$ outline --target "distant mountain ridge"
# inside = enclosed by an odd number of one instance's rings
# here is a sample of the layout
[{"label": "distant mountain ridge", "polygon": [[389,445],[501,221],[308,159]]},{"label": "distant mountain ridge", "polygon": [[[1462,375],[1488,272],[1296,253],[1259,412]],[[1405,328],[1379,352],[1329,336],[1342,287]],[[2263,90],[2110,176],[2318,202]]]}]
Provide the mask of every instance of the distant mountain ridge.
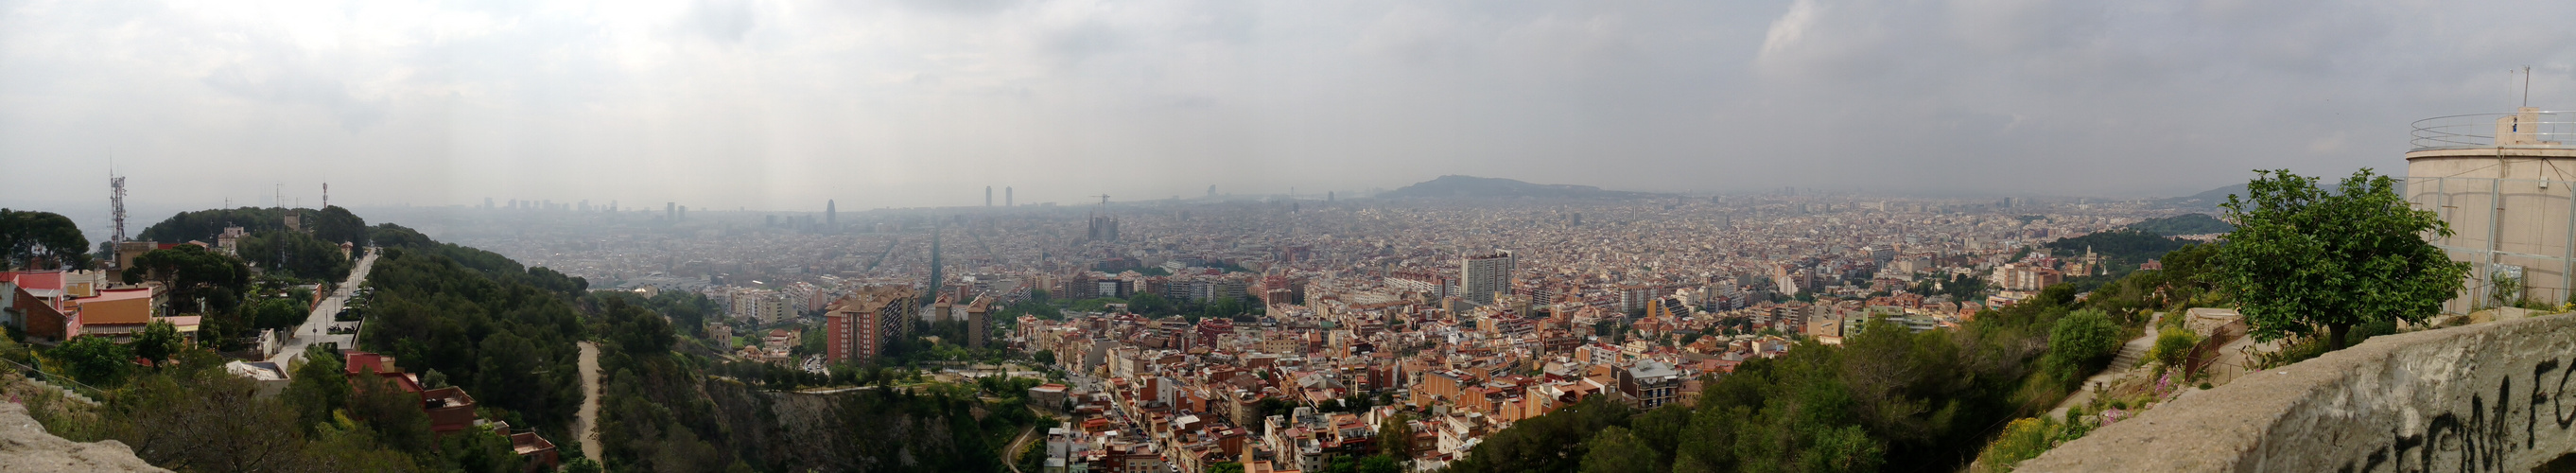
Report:
[{"label": "distant mountain ridge", "polygon": [[1664,194],[1605,190],[1592,186],[1556,184],[1536,184],[1507,178],[1488,178],[1460,175],[1447,175],[1377,195],[1383,198],[1564,198],[1585,199],[1606,198],[1610,199],[1652,197]]},{"label": "distant mountain ridge", "polygon": [[2216,208],[2227,201],[2228,196],[2233,195],[2243,196],[2249,194],[2247,183],[2239,183],[2187,196],[2159,199],[2154,202],[2165,205],[2176,207],[2199,208]]}]

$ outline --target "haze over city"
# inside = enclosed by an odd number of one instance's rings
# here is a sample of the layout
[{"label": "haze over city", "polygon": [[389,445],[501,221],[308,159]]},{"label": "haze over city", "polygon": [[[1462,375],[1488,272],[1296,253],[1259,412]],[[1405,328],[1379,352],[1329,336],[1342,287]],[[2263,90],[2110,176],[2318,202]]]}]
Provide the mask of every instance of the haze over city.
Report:
[{"label": "haze over city", "polygon": [[2243,181],[2248,169],[2292,167],[2333,176],[2358,167],[2395,168],[2412,119],[2496,110],[2520,99],[2510,70],[2535,65],[2529,94],[2539,104],[2570,98],[2576,31],[2555,25],[2576,7],[2555,1],[2471,5],[2321,2],[1879,2],[1819,0],[1744,2],[1191,2],[989,1],[773,2],[711,0],[675,2],[0,3],[0,168],[21,176],[0,204],[100,214],[109,159],[131,180],[137,210],[269,204],[280,183],[291,203],[318,204],[320,183],[334,183],[334,204],[361,206],[480,204],[484,198],[811,211],[836,198],[844,210],[980,204],[984,186],[1013,186],[1021,203],[1080,203],[1101,192],[1140,199],[1220,193],[1364,191],[1461,173],[1641,191],[1742,192],[1794,186],[1880,194],[2174,196]]},{"label": "haze over city", "polygon": [[1818,473],[2576,471],[2576,110],[2576,2],[1872,0],[962,0],[0,1],[0,400],[0,473],[137,472]]}]

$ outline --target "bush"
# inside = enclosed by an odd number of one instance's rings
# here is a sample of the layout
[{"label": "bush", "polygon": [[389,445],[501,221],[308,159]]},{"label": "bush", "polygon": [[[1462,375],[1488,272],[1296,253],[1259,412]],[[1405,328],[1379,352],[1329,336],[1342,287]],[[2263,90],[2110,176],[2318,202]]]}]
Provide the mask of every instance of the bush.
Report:
[{"label": "bush", "polygon": [[2201,341],[2201,337],[2192,331],[2176,327],[2169,327],[2161,330],[2150,353],[2153,358],[2169,369],[2183,369],[2194,349]]},{"label": "bush", "polygon": [[2066,389],[2073,389],[2092,373],[2102,368],[2121,347],[2121,328],[2110,320],[2104,312],[2092,308],[2073,312],[2060,320],[2051,330],[2047,360],[2049,368]]},{"label": "bush", "polygon": [[2003,433],[1988,445],[1980,460],[1981,467],[1976,471],[2008,472],[2021,462],[2038,456],[2052,448],[2061,428],[2045,418],[2022,418],[2008,424]]}]

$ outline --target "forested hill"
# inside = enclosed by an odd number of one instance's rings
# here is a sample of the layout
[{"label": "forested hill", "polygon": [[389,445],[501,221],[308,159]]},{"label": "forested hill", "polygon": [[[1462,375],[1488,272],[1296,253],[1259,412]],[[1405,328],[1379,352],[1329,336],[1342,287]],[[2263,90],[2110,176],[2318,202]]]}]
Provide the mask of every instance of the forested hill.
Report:
[{"label": "forested hill", "polygon": [[[609,471],[1006,471],[999,447],[1037,420],[1020,402],[983,401],[975,389],[932,383],[898,390],[893,383],[920,375],[900,367],[837,367],[832,379],[878,386],[827,397],[771,391],[798,385],[754,385],[710,374],[721,360],[690,333],[720,308],[696,293],[666,292],[649,299],[618,291],[588,291],[587,282],[542,267],[530,268],[491,252],[435,241],[398,225],[378,225],[372,238],[386,247],[370,278],[377,290],[363,346],[397,355],[407,369],[436,371],[518,425],[534,425],[570,459],[581,449],[568,430],[580,400],[577,342],[586,338],[598,343],[603,382],[599,431],[605,466]],[[1024,397],[1026,386],[983,390],[981,397]]]},{"label": "forested hill", "polygon": [[569,439],[569,428],[580,399],[576,344],[589,333],[575,304],[585,293],[586,282],[542,268],[524,269],[516,262],[488,251],[432,241],[407,228],[385,223],[371,230],[389,243],[374,265],[367,284],[375,290],[366,313],[367,324],[360,342],[362,349],[394,355],[402,369],[416,373],[436,372],[447,383],[466,388],[482,406],[515,425],[537,427],[548,439]]},{"label": "forested hill", "polygon": [[195,240],[212,242],[227,226],[238,226],[251,233],[285,230],[285,217],[290,211],[300,213],[299,225],[318,239],[332,243],[349,242],[359,246],[367,246],[372,232],[362,219],[341,207],[328,206],[321,209],[256,208],[249,207],[182,212],[144,229],[135,235],[135,239],[171,243]]},{"label": "forested hill", "polygon": [[2180,215],[2146,220],[2126,226],[2125,228],[2153,233],[2164,236],[2218,234],[2233,232],[2235,226],[2204,213],[2191,213]]},{"label": "forested hill", "polygon": [[[134,237],[139,240],[173,243],[199,241],[212,244],[226,227],[241,226],[247,234],[238,244],[237,254],[245,262],[273,273],[306,282],[335,282],[345,279],[352,266],[351,258],[363,254],[374,232],[363,219],[336,205],[319,209],[251,208],[222,209],[182,212],[146,228]],[[285,218],[290,211],[299,214],[299,231],[286,231]],[[339,246],[342,242],[354,246],[352,254],[342,255]]]},{"label": "forested hill", "polygon": [[2162,236],[2150,232],[2133,229],[2122,229],[2094,233],[2082,236],[2057,240],[2043,245],[2057,255],[2063,257],[2079,256],[2089,251],[2121,264],[2132,265],[2159,258],[2168,253],[2193,243],[2193,241]]}]

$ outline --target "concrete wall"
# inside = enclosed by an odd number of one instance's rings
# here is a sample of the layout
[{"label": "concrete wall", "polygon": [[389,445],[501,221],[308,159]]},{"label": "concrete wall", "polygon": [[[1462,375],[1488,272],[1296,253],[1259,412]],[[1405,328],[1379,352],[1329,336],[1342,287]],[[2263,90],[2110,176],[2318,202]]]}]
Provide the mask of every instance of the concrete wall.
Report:
[{"label": "concrete wall", "polygon": [[2378,337],[2358,346],[2287,367],[2251,373],[2215,390],[2195,391],[2024,463],[2020,471],[2083,471],[2262,472],[2569,471],[2576,461],[2560,459],[2576,448],[2576,346],[2576,314],[2564,314]]}]

